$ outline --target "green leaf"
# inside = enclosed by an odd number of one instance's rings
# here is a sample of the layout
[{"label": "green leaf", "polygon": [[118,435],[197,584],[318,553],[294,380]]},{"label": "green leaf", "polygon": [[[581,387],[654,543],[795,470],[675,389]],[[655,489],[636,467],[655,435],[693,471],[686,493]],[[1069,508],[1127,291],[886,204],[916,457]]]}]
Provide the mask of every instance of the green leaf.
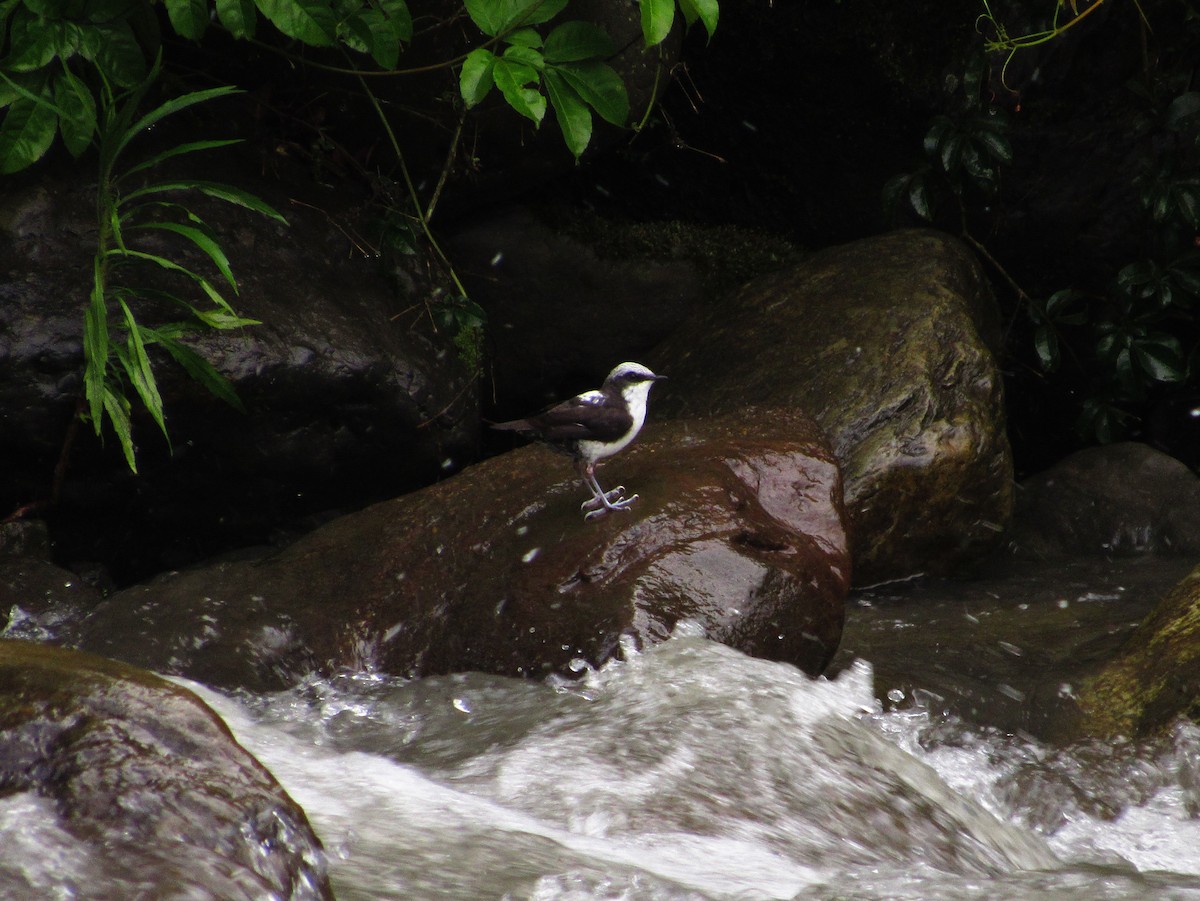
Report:
[{"label": "green leaf", "polygon": [[714,35],[717,27],[719,16],[719,0],[679,0],[679,6],[685,17],[686,21],[690,25],[699,19],[705,27],[710,41]]},{"label": "green leaf", "polygon": [[411,13],[404,0],[378,0],[379,7],[392,22],[393,28],[400,41],[407,42],[412,41],[413,26]]},{"label": "green leaf", "polygon": [[101,274],[101,263],[98,258],[94,263],[93,286],[89,304],[85,311],[84,340],[85,374],[85,397],[89,405],[90,415],[96,434],[100,434],[102,423],[103,398],[106,382],[109,353],[107,318],[107,310],[103,293],[103,278]]},{"label": "green leaf", "polygon": [[136,229],[165,231],[179,235],[187,239],[208,256],[236,293],[238,287],[226,255],[218,243],[205,231],[195,227],[172,222],[165,221],[144,223],[134,226]]},{"label": "green leaf", "polygon": [[927,156],[933,159],[939,159],[941,155],[941,148],[954,129],[953,124],[949,118],[943,115],[935,117],[923,140],[923,148]]},{"label": "green leaf", "polygon": [[[216,149],[241,143],[241,139],[217,139],[191,142],[178,145],[146,159],[122,171],[121,179],[123,180],[134,174],[154,167],[168,159],[184,154],[212,149]],[[128,195],[123,199],[129,199]]]},{"label": "green leaf", "polygon": [[119,259],[137,260],[152,263],[168,271],[187,277],[198,287],[218,306],[232,314],[232,308],[222,295],[212,285],[209,281],[198,273],[174,261],[157,254],[148,253],[127,248],[117,248],[109,251],[107,255],[112,258]]},{"label": "green leaf", "polygon": [[1034,337],[1035,349],[1043,369],[1048,372],[1053,371],[1057,368],[1059,361],[1059,345],[1057,335],[1054,330],[1046,325],[1036,327]]},{"label": "green leaf", "polygon": [[909,181],[907,199],[914,212],[921,218],[927,221],[932,221],[934,217],[933,203],[926,180],[923,176],[918,175]]},{"label": "green leaf", "polygon": [[539,125],[544,117],[546,106],[546,101],[539,91],[527,85],[539,82],[537,70],[524,64],[511,62],[499,57],[494,64],[493,75],[496,84],[511,107],[519,113]]},{"label": "green leaf", "polygon": [[193,92],[174,97],[155,108],[129,127],[128,132],[118,144],[113,158],[119,155],[132,138],[147,131],[160,121],[172,115],[197,104],[205,103],[213,99],[241,92],[240,89],[230,86],[222,86]]},{"label": "green leaf", "polygon": [[544,76],[547,92],[557,120],[568,148],[577,161],[589,143],[592,132],[592,116],[586,104],[555,68],[546,71]]},{"label": "green leaf", "polygon": [[201,384],[212,394],[240,411],[246,412],[230,381],[206,360],[191,348],[164,334],[158,333],[155,339],[188,374],[194,380]]},{"label": "green leaf", "polygon": [[121,198],[122,205],[127,205],[133,201],[151,195],[176,191],[198,191],[206,195],[250,210],[265,216],[284,225],[288,224],[286,219],[267,203],[251,193],[229,185],[199,180],[184,180],[180,181],[154,183],[130,192]]},{"label": "green leaf", "polygon": [[487,35],[497,36],[520,27],[544,23],[556,16],[566,5],[569,0],[465,0],[466,9],[473,22]]},{"label": "green leaf", "polygon": [[58,126],[58,116],[53,105],[45,102],[30,100],[22,96],[11,104],[0,126],[0,174],[10,174],[23,170],[41,158],[52,144]]},{"label": "green leaf", "polygon": [[1195,125],[1200,119],[1200,92],[1190,91],[1177,96],[1168,106],[1165,116],[1165,124],[1168,129],[1174,131],[1183,131]]},{"label": "green leaf", "polygon": [[1133,358],[1141,369],[1154,380],[1161,382],[1178,382],[1183,380],[1186,374],[1183,352],[1179,341],[1172,336],[1159,334],[1135,340],[1130,347]]},{"label": "green leaf", "polygon": [[604,119],[614,125],[624,127],[629,115],[629,100],[624,82],[612,67],[605,63],[593,61],[568,64],[555,68],[582,99]]},{"label": "green leaf", "polygon": [[[102,403],[120,443],[130,470],[135,473],[137,472],[130,417],[130,403],[125,397],[114,392],[111,387],[106,384],[103,389]],[[99,421],[97,417],[97,434],[100,429]]]},{"label": "green leaf", "polygon": [[507,62],[525,66],[537,71],[541,71],[545,64],[544,56],[536,49],[524,46],[514,45],[506,48],[501,58]]},{"label": "green leaf", "polygon": [[18,6],[12,15],[9,25],[9,44],[8,53],[4,60],[5,71],[13,73],[28,72],[41,69],[57,56],[62,34],[63,22],[49,21]]},{"label": "green leaf", "polygon": [[183,38],[191,40],[199,40],[206,30],[209,20],[209,10],[207,0],[163,0],[172,26],[176,33]]},{"label": "green leaf", "polygon": [[121,18],[110,23],[81,26],[80,54],[89,61],[94,63],[108,80],[122,87],[131,87],[140,83],[145,79],[148,71],[145,58],[127,19]]},{"label": "green leaf", "polygon": [[364,8],[351,15],[339,25],[339,34],[345,44],[356,51],[369,53],[374,61],[383,69],[394,69],[398,61],[400,52],[400,36],[396,24],[378,9]]},{"label": "green leaf", "polygon": [[641,22],[644,39],[647,46],[654,46],[662,42],[670,32],[674,20],[676,0],[639,0]]},{"label": "green leaf", "polygon": [[542,37],[536,29],[527,27],[519,29],[508,34],[504,38],[505,42],[515,45],[531,48],[541,48],[543,45]]},{"label": "green leaf", "polygon": [[225,29],[236,39],[248,39],[254,37],[257,21],[257,13],[252,0],[215,0],[215,6],[218,20]]},{"label": "green leaf", "polygon": [[163,405],[151,364],[142,337],[141,328],[137,322],[131,309],[122,297],[117,298],[125,319],[127,335],[126,353],[119,355],[122,365],[144,405],[160,428],[165,438],[169,439],[165,423]]},{"label": "green leaf", "polygon": [[319,0],[255,0],[256,5],[266,18],[284,34],[312,46],[333,46],[336,40],[337,24],[332,6]]},{"label": "green leaf", "polygon": [[59,108],[58,126],[64,145],[72,156],[78,157],[90,147],[97,125],[95,100],[85,85],[67,68],[56,79],[54,85],[55,101]]},{"label": "green leaf", "polygon": [[469,53],[465,60],[460,75],[460,93],[468,108],[473,107],[484,99],[490,91],[494,83],[493,73],[496,57],[489,49],[479,48]]},{"label": "green leaf", "polygon": [[261,325],[262,321],[243,317],[221,310],[205,310],[192,308],[192,311],[196,318],[212,329],[225,330]]},{"label": "green leaf", "polygon": [[543,50],[546,60],[557,63],[572,62],[609,57],[617,50],[612,40],[604,30],[592,23],[580,21],[570,21],[562,24],[553,29],[547,37]]}]

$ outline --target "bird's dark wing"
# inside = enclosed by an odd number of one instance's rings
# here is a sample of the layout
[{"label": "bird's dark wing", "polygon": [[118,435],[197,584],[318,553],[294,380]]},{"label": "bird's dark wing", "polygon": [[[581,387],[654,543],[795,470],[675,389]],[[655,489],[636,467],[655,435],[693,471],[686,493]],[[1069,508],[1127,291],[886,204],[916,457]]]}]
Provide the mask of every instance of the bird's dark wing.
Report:
[{"label": "bird's dark wing", "polygon": [[568,442],[582,440],[613,441],[625,434],[632,424],[632,418],[623,406],[614,404],[606,397],[594,392],[569,399],[525,419],[495,424],[493,428],[515,431],[547,442]]}]

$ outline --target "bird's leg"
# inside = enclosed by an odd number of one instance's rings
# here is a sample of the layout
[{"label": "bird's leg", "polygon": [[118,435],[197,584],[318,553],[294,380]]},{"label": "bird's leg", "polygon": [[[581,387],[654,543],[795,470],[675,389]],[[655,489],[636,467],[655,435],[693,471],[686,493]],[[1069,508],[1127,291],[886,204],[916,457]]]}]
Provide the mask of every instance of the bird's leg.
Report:
[{"label": "bird's leg", "polygon": [[585,482],[594,496],[580,506],[587,511],[584,518],[589,520],[604,515],[609,510],[628,510],[632,503],[639,498],[636,494],[629,497],[623,497],[624,486],[619,486],[606,492],[601,488],[595,475],[594,465],[581,466],[581,473]]}]

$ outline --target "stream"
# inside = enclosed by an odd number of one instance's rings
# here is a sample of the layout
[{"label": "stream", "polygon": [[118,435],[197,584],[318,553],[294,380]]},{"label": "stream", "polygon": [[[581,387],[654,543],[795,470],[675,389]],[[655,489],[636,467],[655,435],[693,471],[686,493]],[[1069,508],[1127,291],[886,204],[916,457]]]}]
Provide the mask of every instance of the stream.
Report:
[{"label": "stream", "polygon": [[415,681],[360,674],[316,680],[271,696],[225,696],[193,685],[306,811],[326,846],[337,896],[349,899],[680,899],[1200,899],[1200,728],[1184,723],[1159,741],[1053,745],[1036,734],[1069,688],[1080,649],[1115,643],[1189,567],[1187,562],[1142,558],[1022,567],[1019,575],[878,589],[854,596],[836,677],[812,680],[789,665],[754,659],[704,639],[685,623],[668,642],[569,680],[535,683],[470,673]]}]

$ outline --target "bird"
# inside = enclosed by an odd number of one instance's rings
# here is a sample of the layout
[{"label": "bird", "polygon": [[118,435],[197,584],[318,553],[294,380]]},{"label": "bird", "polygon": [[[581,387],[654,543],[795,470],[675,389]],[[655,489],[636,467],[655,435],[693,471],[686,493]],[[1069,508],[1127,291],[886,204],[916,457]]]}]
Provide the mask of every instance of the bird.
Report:
[{"label": "bird", "polygon": [[541,442],[556,450],[572,456],[579,474],[592,496],[581,505],[586,521],[602,516],[611,510],[629,510],[639,495],[624,496],[625,486],[618,486],[606,492],[600,487],[594,469],[599,462],[620,452],[636,438],[646,419],[649,393],[655,382],[667,378],[636,362],[623,362],[611,370],[600,389],[582,393],[526,418],[491,424],[494,429],[513,432]]}]

